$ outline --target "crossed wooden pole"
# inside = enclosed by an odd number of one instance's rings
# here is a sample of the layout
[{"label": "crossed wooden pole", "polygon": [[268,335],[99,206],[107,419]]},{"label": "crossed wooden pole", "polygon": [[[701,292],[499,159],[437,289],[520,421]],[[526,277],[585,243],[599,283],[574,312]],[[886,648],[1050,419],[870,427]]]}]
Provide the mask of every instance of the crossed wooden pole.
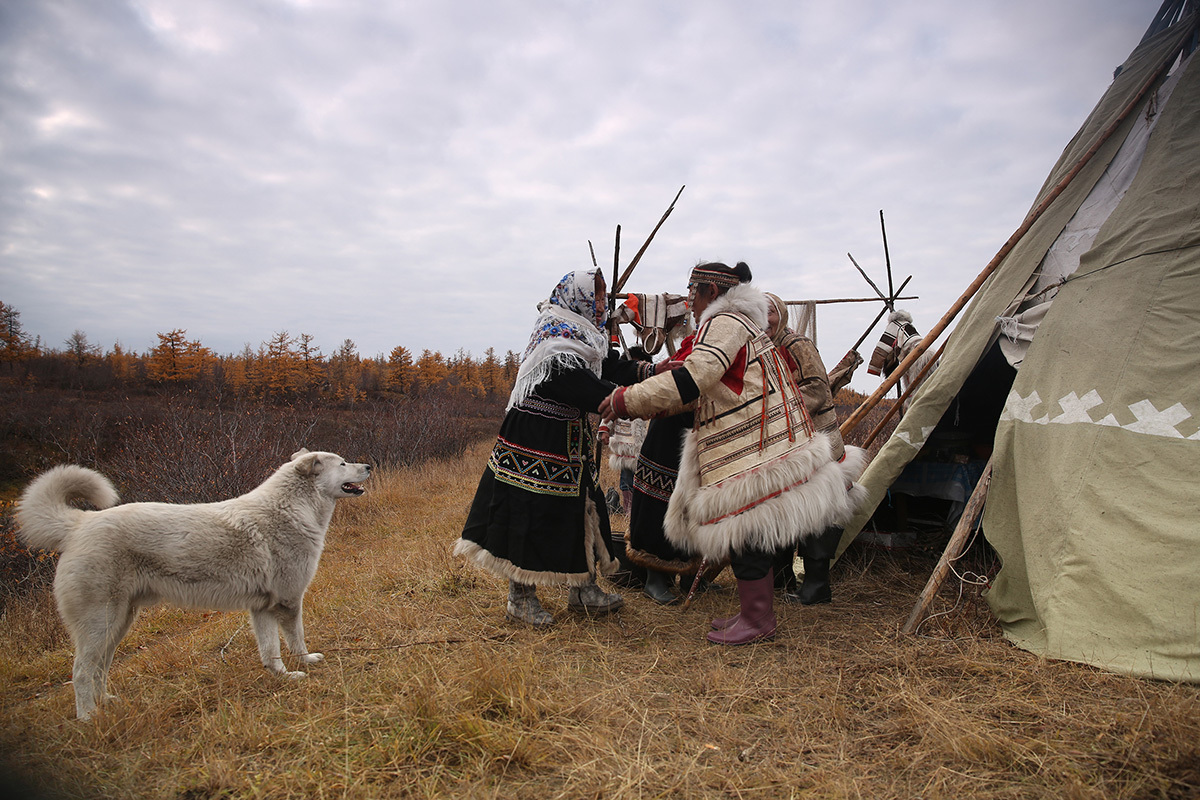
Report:
[{"label": "crossed wooden pole", "polygon": [[[915,348],[840,427],[843,437],[856,427],[909,368],[934,342],[972,298],[1017,244],[1110,138],[1134,110],[1139,107],[1152,88],[1164,77],[1178,54],[1173,52],[1158,70],[1148,77],[1109,125],[1063,177],[1035,207],[961,296]],[[990,458],[983,474],[978,482],[938,564],[901,632],[913,633],[925,618],[932,603],[954,560],[959,557],[970,533],[982,513],[991,479],[993,465]]]}]

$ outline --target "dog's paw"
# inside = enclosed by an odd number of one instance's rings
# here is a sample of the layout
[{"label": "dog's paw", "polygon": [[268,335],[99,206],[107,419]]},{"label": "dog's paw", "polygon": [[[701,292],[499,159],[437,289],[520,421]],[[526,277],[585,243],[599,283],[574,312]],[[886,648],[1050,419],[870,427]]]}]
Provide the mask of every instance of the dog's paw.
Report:
[{"label": "dog's paw", "polygon": [[281,677],[291,680],[300,680],[307,677],[307,673],[300,671],[287,671],[282,674]]},{"label": "dog's paw", "polygon": [[318,652],[313,653],[308,653],[301,656],[302,661],[307,664],[314,664],[323,661],[325,658],[323,654]]}]

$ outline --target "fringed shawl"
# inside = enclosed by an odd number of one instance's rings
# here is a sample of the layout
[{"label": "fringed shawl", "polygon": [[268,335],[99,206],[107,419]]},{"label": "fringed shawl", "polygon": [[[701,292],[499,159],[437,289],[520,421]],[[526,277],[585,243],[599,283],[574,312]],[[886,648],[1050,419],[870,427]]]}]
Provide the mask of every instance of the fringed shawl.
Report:
[{"label": "fringed shawl", "polygon": [[607,307],[598,301],[595,290],[596,270],[570,272],[562,278],[548,299],[538,304],[539,314],[508,402],[507,410],[519,405],[531,395],[536,387],[559,371],[575,368],[586,368],[599,377],[602,363],[607,351],[607,341],[602,331],[607,319]]}]

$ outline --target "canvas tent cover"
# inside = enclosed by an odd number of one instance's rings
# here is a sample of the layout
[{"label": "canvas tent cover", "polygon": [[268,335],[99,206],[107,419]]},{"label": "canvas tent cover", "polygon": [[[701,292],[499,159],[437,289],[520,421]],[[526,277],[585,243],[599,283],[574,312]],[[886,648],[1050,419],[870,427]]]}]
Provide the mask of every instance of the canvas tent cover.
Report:
[{"label": "canvas tent cover", "polygon": [[[969,374],[1000,334],[999,317],[1012,318],[1016,304],[1036,283],[1044,257],[1081,208],[1132,133],[1154,117],[1138,167],[1124,192],[1050,306],[1034,315],[1040,322],[1009,394],[996,433],[992,481],[982,524],[1003,565],[985,596],[1009,640],[1034,653],[1143,676],[1200,682],[1200,375],[1200,66],[1193,57],[1176,69],[1169,101],[1160,105],[1154,92],[1128,116],[1002,261],[972,301],[949,340],[941,363],[862,479],[872,495],[842,540],[845,548],[932,431]],[[1160,75],[1196,32],[1195,13],[1138,46],[1054,168],[1034,207],[1100,139],[1148,81]]]}]

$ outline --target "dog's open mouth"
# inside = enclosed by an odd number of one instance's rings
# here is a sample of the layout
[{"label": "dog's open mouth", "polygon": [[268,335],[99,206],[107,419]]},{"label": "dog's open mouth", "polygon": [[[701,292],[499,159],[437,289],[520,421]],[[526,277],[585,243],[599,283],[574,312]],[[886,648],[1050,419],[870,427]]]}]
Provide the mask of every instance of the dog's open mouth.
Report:
[{"label": "dog's open mouth", "polygon": [[361,495],[365,493],[365,489],[358,484],[350,482],[347,482],[342,484],[341,488],[344,493],[355,495]]}]

